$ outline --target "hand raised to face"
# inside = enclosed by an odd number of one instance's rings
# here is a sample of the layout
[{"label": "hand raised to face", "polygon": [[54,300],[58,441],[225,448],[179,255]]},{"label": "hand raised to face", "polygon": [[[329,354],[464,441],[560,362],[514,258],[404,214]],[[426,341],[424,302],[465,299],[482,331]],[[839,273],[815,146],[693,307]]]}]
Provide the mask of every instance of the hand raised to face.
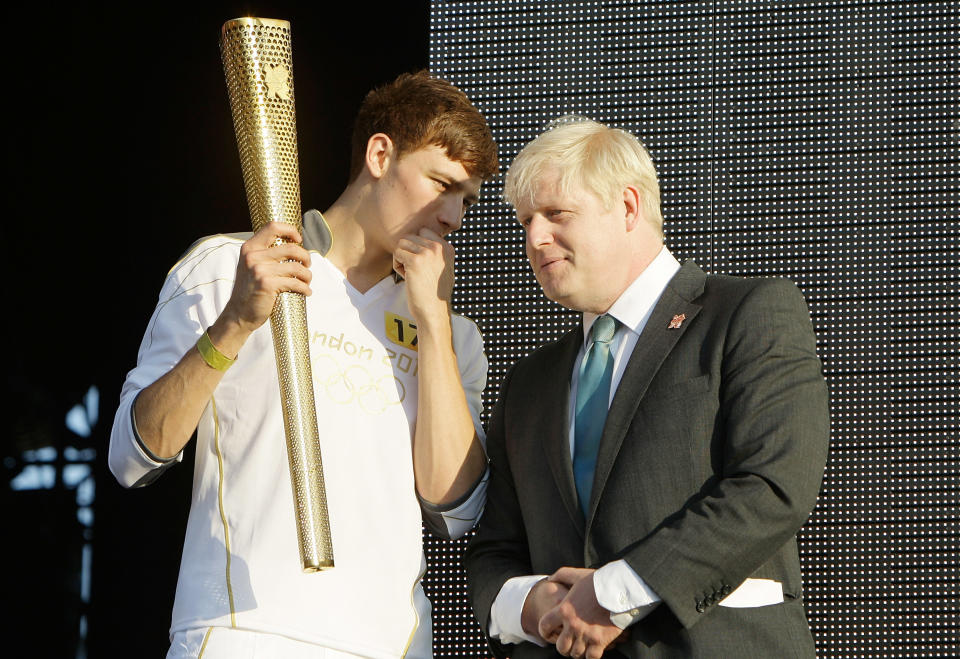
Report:
[{"label": "hand raised to face", "polygon": [[454,282],[454,248],[441,236],[428,228],[421,228],[416,235],[407,235],[400,240],[393,255],[395,270],[406,280],[408,301],[411,314],[418,323],[425,323],[435,314],[449,315],[450,304]]}]

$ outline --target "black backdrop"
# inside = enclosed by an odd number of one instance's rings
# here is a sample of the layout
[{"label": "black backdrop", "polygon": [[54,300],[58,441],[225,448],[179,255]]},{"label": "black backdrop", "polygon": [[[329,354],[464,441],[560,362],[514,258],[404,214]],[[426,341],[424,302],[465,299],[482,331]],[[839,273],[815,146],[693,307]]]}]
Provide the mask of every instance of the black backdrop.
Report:
[{"label": "black backdrop", "polygon": [[[647,143],[660,174],[668,246],[680,259],[693,258],[709,272],[790,278],[803,290],[809,304],[831,395],[831,447],[819,503],[799,536],[807,611],[820,657],[959,656],[960,652],[960,514],[960,406],[960,2],[865,0],[604,0],[432,2],[431,66],[449,76],[472,96],[492,123],[504,166],[548,121],[563,113],[580,113],[633,131]],[[494,384],[515,359],[568,328],[576,317],[544,299],[523,260],[521,234],[508,209],[491,197],[455,237],[460,268],[455,302],[484,330]],[[438,623],[459,631],[437,641],[443,653],[479,654],[483,645],[469,642],[468,616],[457,604],[462,585],[454,568],[434,573]]]},{"label": "black backdrop", "polygon": [[[4,372],[6,408],[13,423],[4,440],[2,503],[7,521],[2,550],[7,581],[2,597],[3,656],[74,657],[79,637],[86,633],[86,657],[163,657],[190,494],[192,466],[173,470],[155,486],[135,491],[122,490],[106,469],[106,444],[123,376],[135,362],[139,342],[167,270],[197,236],[249,229],[249,219],[218,47],[219,30],[224,20],[249,15],[286,19],[292,26],[302,197],[305,207],[325,208],[346,184],[352,116],[368,88],[428,65],[428,2],[344,2],[331,11],[325,3],[249,2],[159,2],[89,5],[24,4],[8,15],[5,65],[6,255],[6,318],[10,335]],[[51,490],[9,492],[5,483],[21,470],[23,451],[46,445],[96,448],[92,469],[96,492],[91,529],[77,523],[76,492],[59,481]],[[87,439],[67,431],[62,420],[93,384],[100,392],[99,419]],[[80,574],[82,544],[92,550],[92,579],[85,604]]]},{"label": "black backdrop", "polygon": [[[330,14],[291,3],[149,3],[127,8],[31,6],[8,14],[6,73],[7,237],[3,261],[9,337],[4,375],[10,429],[4,443],[3,477],[10,480],[24,467],[23,452],[44,445],[96,448],[91,464],[96,493],[92,526],[78,524],[76,492],[59,482],[52,489],[0,494],[5,514],[3,623],[11,656],[73,657],[81,636],[82,657],[163,656],[189,497],[191,468],[173,470],[151,488],[123,492],[105,469],[107,436],[123,375],[130,368],[164,273],[197,235],[246,229],[247,214],[217,47],[219,25],[234,16],[258,14],[292,21],[303,203],[324,208],[345,184],[349,121],[368,87],[429,63],[472,93],[494,124],[504,165],[546,120],[563,111],[577,111],[633,129],[646,140],[661,171],[670,248],[716,272],[789,275],[808,296],[833,397],[834,437],[821,501],[801,537],[810,615],[821,656],[956,656],[958,628],[958,295],[958,2],[695,2],[517,2],[352,3]],[[461,273],[456,303],[483,328],[491,361],[489,403],[507,366],[534,345],[563,331],[572,317],[542,300],[520,256],[517,229],[492,188],[456,239]],[[427,541],[432,570],[424,584],[435,602],[438,656],[478,656],[483,647],[463,600],[464,585],[457,564],[463,544]],[[100,418],[86,439],[63,428],[63,417],[93,384],[100,390]],[[79,578],[82,546],[92,550],[92,582],[87,589]]]}]

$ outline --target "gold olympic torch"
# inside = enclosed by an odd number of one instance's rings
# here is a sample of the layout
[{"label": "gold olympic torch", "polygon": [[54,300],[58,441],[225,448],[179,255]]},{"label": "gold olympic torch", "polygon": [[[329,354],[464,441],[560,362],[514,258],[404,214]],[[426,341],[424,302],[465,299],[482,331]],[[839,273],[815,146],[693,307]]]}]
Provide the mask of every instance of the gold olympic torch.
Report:
[{"label": "gold olympic torch", "polygon": [[[239,18],[225,22],[221,32],[221,51],[252,224],[255,231],[271,221],[287,222],[302,230],[301,206],[296,137],[290,24],[286,21],[258,18]],[[305,298],[300,294],[280,293],[271,316],[271,325],[275,349],[302,567],[305,572],[313,572],[334,566],[317,424],[309,351]]]}]

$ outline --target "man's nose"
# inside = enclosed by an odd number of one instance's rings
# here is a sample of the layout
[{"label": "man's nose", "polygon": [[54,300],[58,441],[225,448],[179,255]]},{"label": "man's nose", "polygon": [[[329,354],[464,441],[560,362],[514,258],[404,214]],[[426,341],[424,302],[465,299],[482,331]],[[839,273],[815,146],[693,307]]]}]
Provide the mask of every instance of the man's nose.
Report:
[{"label": "man's nose", "polygon": [[444,235],[451,233],[457,230],[461,227],[463,218],[465,213],[464,201],[462,195],[450,195],[443,200],[439,209],[439,220],[445,231]]},{"label": "man's nose", "polygon": [[537,215],[533,215],[529,221],[527,227],[527,242],[529,247],[535,249],[552,243],[552,234],[550,230],[550,224],[544,217]]}]

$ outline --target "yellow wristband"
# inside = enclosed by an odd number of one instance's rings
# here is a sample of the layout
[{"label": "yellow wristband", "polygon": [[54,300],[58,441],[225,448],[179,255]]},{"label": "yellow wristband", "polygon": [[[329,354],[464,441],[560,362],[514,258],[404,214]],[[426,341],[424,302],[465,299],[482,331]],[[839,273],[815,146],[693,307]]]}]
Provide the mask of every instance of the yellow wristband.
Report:
[{"label": "yellow wristband", "polygon": [[205,362],[211,367],[224,373],[236,360],[228,357],[219,351],[213,344],[209,337],[208,333],[205,331],[196,344],[197,349]]}]

